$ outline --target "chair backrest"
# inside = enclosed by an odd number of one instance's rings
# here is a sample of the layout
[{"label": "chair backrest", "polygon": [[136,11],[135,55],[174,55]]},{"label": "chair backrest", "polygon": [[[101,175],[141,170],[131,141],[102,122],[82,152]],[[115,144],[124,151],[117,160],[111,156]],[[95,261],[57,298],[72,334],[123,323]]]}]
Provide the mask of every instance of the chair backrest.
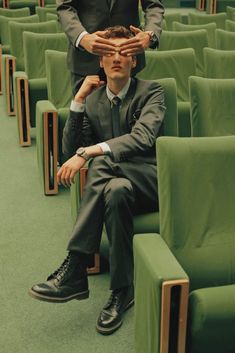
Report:
[{"label": "chair backrest", "polygon": [[33,16],[17,17],[10,17],[0,16],[0,23],[1,39],[1,43],[4,45],[9,45],[10,42],[9,25],[12,22],[34,23],[40,22],[39,21],[39,19],[37,15],[31,15]]},{"label": "chair backrest", "polygon": [[235,7],[229,6],[227,6],[226,9],[227,17],[229,20],[233,20],[233,16],[235,13]]},{"label": "chair backrest", "polygon": [[235,51],[224,50],[220,50],[209,48],[204,48],[204,53],[205,73],[205,77],[208,78],[235,78]]},{"label": "chair backrest", "polygon": [[230,20],[226,20],[225,23],[225,30],[228,31],[235,32],[235,21]]},{"label": "chair backrest", "polygon": [[8,0],[10,10],[11,9],[19,9],[26,6],[29,7],[30,13],[31,15],[35,14],[35,8],[38,4],[38,0]]},{"label": "chair backrest", "polygon": [[192,25],[194,24],[197,25],[201,24],[212,23],[212,22],[216,23],[217,28],[225,29],[225,21],[227,18],[227,17],[226,13],[210,14],[212,15],[206,14],[200,14],[192,13],[192,12],[188,14],[188,23]]},{"label": "chair backrest", "polygon": [[192,75],[196,75],[196,60],[194,50],[191,48],[185,48],[187,49],[182,49],[166,51],[146,51],[146,66],[137,76],[144,79],[157,79],[169,77],[173,77],[176,81],[177,89],[177,99],[180,101],[188,101],[189,99],[188,78]]},{"label": "chair backrest", "polygon": [[24,51],[22,50],[23,46],[23,34],[26,30],[27,31],[38,33],[53,33],[57,32],[57,25],[56,21],[47,21],[49,22],[39,23],[25,23],[11,22],[9,26],[10,40],[11,54],[16,57],[16,67],[18,71],[20,70],[24,70]]},{"label": "chair backrest", "polygon": [[218,136],[235,135],[235,79],[213,79],[191,76],[189,79],[189,84],[191,108],[191,124],[192,136],[213,136]]},{"label": "chair backrest", "polygon": [[235,33],[228,31],[217,29],[216,32],[216,48],[222,50],[235,50]]},{"label": "chair backrest", "polygon": [[46,14],[50,13],[53,14],[57,14],[57,12],[56,8],[52,7],[41,7],[37,6],[36,9],[36,13],[39,17],[40,22],[46,21],[47,20],[46,18]]},{"label": "chair backrest", "polygon": [[16,9],[0,8],[0,16],[11,17],[23,17],[28,16],[30,15],[30,11],[28,7],[23,7],[25,8]]},{"label": "chair backrest", "polygon": [[23,46],[25,61],[25,70],[27,74],[29,79],[42,78],[46,77],[45,60],[45,50],[49,49],[61,51],[67,51],[68,47],[68,39],[64,33],[39,33],[23,32]]},{"label": "chair backrest", "polygon": [[52,50],[46,50],[45,55],[46,75],[47,79],[48,99],[52,102],[54,106],[58,109],[66,107],[69,107],[72,99],[71,82],[70,72],[67,66],[67,52],[64,52]]},{"label": "chair backrest", "polygon": [[172,28],[173,22],[182,22],[182,16],[180,12],[169,12],[171,13],[166,13],[164,14],[164,18],[166,22],[166,30],[173,30],[173,26]]},{"label": "chair backrest", "polygon": [[208,46],[214,48],[216,47],[215,34],[216,27],[216,23],[211,23],[199,25],[190,25],[177,22],[173,22],[172,29],[175,31],[191,31],[195,30],[204,29],[207,31],[208,41]]},{"label": "chair backrest", "polygon": [[206,30],[202,29],[203,30],[187,31],[182,32],[174,31],[163,31],[161,37],[160,43],[159,50],[170,50],[174,49],[193,48],[195,52],[196,59],[196,63],[197,75],[202,76],[204,75],[203,49],[203,48],[208,46],[208,39]]},{"label": "chair backrest", "polygon": [[235,266],[234,262],[235,244],[235,201],[235,165],[234,161],[235,151],[235,136],[222,137],[186,138],[162,137],[157,140],[158,182],[160,214],[161,236],[166,242],[190,278],[191,289],[235,283]]}]

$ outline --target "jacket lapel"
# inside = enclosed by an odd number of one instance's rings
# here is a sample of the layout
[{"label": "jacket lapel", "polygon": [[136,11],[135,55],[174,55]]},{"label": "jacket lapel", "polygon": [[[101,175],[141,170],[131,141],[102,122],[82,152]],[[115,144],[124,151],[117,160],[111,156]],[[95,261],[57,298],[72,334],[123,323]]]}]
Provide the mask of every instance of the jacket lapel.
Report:
[{"label": "jacket lapel", "polygon": [[105,89],[104,91],[100,100],[99,99],[98,108],[98,113],[100,126],[102,135],[104,140],[106,140],[112,138],[112,128],[111,113],[111,109],[110,102],[107,97]]},{"label": "jacket lapel", "polygon": [[117,0],[109,0],[111,1],[110,6],[110,13],[112,10],[114,5]]},{"label": "jacket lapel", "polygon": [[127,132],[127,118],[128,110],[130,106],[130,104],[135,94],[136,88],[136,82],[133,78],[131,81],[131,83],[129,89],[124,99],[120,108],[120,124],[122,134]]}]

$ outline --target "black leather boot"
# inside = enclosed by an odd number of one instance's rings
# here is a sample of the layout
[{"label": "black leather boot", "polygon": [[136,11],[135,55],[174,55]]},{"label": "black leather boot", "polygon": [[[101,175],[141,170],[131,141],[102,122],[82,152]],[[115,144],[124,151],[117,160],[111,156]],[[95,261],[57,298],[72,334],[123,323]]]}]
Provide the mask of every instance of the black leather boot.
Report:
[{"label": "black leather boot", "polygon": [[113,333],[115,331],[122,325],[123,321],[123,313],[128,309],[134,304],[134,290],[133,286],[128,286],[130,287],[126,287],[112,291],[112,292],[108,301],[101,312],[98,318],[96,328],[98,332],[104,335],[108,335]]},{"label": "black leather boot", "polygon": [[82,254],[81,256],[69,253],[67,257],[59,268],[52,274],[48,277],[46,282],[35,285],[30,289],[29,288],[29,293],[33,298],[44,301],[58,303],[63,303],[75,299],[81,300],[89,297],[88,283],[86,267],[85,255]]}]

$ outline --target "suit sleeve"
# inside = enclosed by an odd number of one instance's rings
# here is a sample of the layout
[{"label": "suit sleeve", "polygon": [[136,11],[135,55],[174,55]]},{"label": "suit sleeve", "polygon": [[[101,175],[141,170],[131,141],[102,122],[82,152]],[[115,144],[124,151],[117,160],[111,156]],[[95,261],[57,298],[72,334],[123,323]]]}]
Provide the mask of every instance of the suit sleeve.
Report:
[{"label": "suit sleeve", "polygon": [[86,30],[82,24],[79,17],[76,6],[77,0],[56,0],[57,6],[57,12],[63,29],[70,41],[75,47],[76,45],[76,41],[78,37],[82,32]]},{"label": "suit sleeve", "polygon": [[91,126],[87,117],[85,113],[79,113],[71,111],[70,110],[70,114],[66,122],[63,133],[62,146],[63,153],[66,158],[67,159],[73,156],[78,148],[82,146],[84,147],[92,145],[96,143]]},{"label": "suit sleeve", "polygon": [[164,91],[162,87],[153,83],[149,88],[149,93],[143,105],[140,116],[129,134],[127,134],[105,141],[109,146],[112,152],[113,157],[116,162],[132,158],[132,157],[140,155],[146,152],[152,148],[155,143],[159,133],[164,117],[165,113],[164,96]]},{"label": "suit sleeve", "polygon": [[164,12],[164,8],[160,0],[141,0],[141,2],[142,8],[145,14],[145,19],[144,30],[147,31],[153,31],[156,35],[158,39],[158,43],[156,43],[155,47],[158,47],[161,33],[162,29],[162,23]]}]

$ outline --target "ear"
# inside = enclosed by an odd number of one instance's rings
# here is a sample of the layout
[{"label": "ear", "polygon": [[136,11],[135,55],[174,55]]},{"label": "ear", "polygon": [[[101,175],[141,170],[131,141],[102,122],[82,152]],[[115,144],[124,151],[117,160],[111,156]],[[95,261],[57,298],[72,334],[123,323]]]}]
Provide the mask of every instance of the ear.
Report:
[{"label": "ear", "polygon": [[100,67],[103,68],[103,61],[101,56],[99,59],[99,61]]},{"label": "ear", "polygon": [[135,68],[137,63],[136,57],[134,55],[132,58],[132,68]]}]

